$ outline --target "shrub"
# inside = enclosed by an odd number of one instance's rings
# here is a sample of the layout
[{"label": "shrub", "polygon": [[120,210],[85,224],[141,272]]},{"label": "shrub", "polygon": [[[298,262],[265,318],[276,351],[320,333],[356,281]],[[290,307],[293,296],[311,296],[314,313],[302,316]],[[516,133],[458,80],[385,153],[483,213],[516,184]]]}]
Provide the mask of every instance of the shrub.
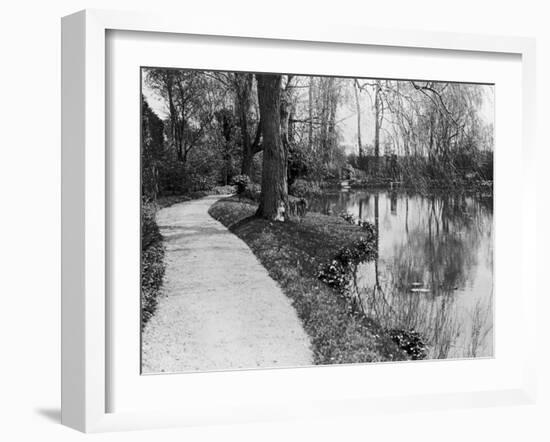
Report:
[{"label": "shrub", "polygon": [[317,277],[326,284],[336,289],[341,293],[345,292],[351,280],[351,269],[346,265],[336,259],[334,259],[329,263],[321,267]]},{"label": "shrub", "polygon": [[374,259],[376,256],[375,244],[372,238],[360,238],[348,246],[340,248],[331,262],[322,266],[318,273],[318,278],[328,285],[337,289],[342,294],[347,296],[355,267],[360,263]]},{"label": "shrub", "polygon": [[340,249],[334,257],[344,265],[356,264],[376,258],[376,252],[375,243],[372,238],[365,238],[361,237],[353,242],[348,246]]},{"label": "shrub", "polygon": [[251,200],[258,202],[260,201],[261,189],[261,185],[253,183],[250,183],[241,195],[242,196]]},{"label": "shrub", "polygon": [[162,240],[160,232],[155,220],[155,216],[157,209],[156,203],[147,203],[143,202],[141,206],[141,247],[142,251],[146,250],[153,244]]},{"label": "shrub", "polygon": [[251,183],[251,181],[248,175],[242,174],[240,175],[236,175],[232,180],[231,184],[235,186],[236,186],[238,194],[242,194],[249,186]]},{"label": "shrub", "polygon": [[142,250],[141,259],[141,310],[142,328],[153,314],[156,308],[165,270],[164,261],[164,248],[162,243],[156,243],[143,252]]},{"label": "shrub", "polygon": [[185,181],[184,187],[189,191],[210,191],[216,186],[217,182],[216,176],[212,173],[208,175],[202,175],[198,173],[194,172],[190,172],[185,176],[184,183]]},{"label": "shrub", "polygon": [[344,212],[340,214],[340,217],[350,224],[357,225],[362,228],[365,232],[366,236],[368,240],[372,240],[376,239],[376,226],[371,222],[364,220],[357,219],[353,214]]},{"label": "shrub", "polygon": [[289,194],[298,197],[303,197],[320,194],[321,192],[320,186],[316,182],[308,181],[301,179],[296,179],[289,188]]},{"label": "shrub", "polygon": [[376,226],[372,223],[368,221],[358,221],[358,224],[365,232],[367,239],[371,240],[375,240],[377,235],[376,228]]},{"label": "shrub", "polygon": [[142,203],[141,218],[141,319],[142,327],[146,324],[154,312],[157,305],[157,300],[162,284],[165,270],[164,257],[164,248],[161,235],[158,226],[155,221],[156,205],[148,203]]}]

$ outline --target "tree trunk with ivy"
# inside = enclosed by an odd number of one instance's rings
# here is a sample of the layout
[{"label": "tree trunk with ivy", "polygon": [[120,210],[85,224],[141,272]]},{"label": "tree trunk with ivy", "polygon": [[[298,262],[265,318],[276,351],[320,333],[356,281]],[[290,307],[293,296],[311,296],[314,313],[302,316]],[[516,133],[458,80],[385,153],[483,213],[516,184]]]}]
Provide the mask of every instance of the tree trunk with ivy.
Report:
[{"label": "tree trunk with ivy", "polygon": [[281,135],[281,122],[280,118],[281,100],[281,75],[263,74],[257,74],[258,94],[263,145],[263,167],[260,203],[257,215],[273,221],[284,221],[287,216],[288,201],[287,178],[287,154],[284,147]]}]

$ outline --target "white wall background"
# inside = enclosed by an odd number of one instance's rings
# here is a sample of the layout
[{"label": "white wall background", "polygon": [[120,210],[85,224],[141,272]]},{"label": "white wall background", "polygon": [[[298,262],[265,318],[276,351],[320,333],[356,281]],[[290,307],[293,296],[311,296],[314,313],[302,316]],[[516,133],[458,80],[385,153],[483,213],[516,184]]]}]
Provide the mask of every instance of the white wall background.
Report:
[{"label": "white wall background", "polygon": [[545,100],[549,99],[550,63],[550,16],[544,1],[528,0],[505,2],[494,0],[390,0],[374,2],[366,0],[311,1],[281,0],[266,2],[255,0],[155,1],[131,0],[57,0],[51,1],[15,0],[3,3],[0,15],[0,150],[0,187],[2,194],[0,221],[0,439],[7,441],[30,440],[82,441],[86,436],[59,426],[60,283],[60,17],[83,8],[111,8],[133,10],[160,10],[181,16],[182,21],[191,20],[195,13],[222,15],[229,21],[232,16],[244,14],[251,19],[285,20],[287,14],[303,20],[359,24],[381,27],[534,36],[538,44],[538,176],[533,178],[532,186],[539,191],[538,226],[539,230],[540,320],[540,399],[536,406],[372,416],[363,419],[301,422],[95,435],[94,440],[108,441],[175,440],[241,441],[324,440],[366,439],[377,440],[461,441],[468,440],[529,441],[550,440],[550,429],[547,424],[550,408],[548,327],[545,316],[550,307],[543,277],[548,270],[543,253],[548,245],[548,233],[542,229],[549,224],[549,209],[541,204],[547,201],[549,152],[545,128],[550,116]]}]

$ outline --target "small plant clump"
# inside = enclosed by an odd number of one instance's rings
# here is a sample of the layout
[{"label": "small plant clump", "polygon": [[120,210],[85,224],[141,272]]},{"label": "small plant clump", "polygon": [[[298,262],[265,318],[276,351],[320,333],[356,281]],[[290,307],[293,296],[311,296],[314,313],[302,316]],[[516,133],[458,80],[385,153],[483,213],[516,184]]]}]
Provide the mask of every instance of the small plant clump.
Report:
[{"label": "small plant clump", "polygon": [[358,224],[366,233],[367,234],[367,238],[370,238],[375,239],[377,235],[376,227],[372,222],[366,221],[359,221]]},{"label": "small plant clump", "polygon": [[336,289],[342,294],[346,291],[351,280],[351,273],[346,265],[334,258],[331,262],[321,267],[318,274],[318,278],[327,285]]},{"label": "small plant clump", "polygon": [[318,183],[301,179],[297,179],[289,186],[289,194],[298,197],[309,197],[313,195],[317,195],[321,194],[321,189]]},{"label": "small plant clump", "polygon": [[340,214],[340,217],[350,224],[356,224],[356,218],[353,214],[345,212],[344,212]]},{"label": "small plant clump", "polygon": [[245,174],[240,174],[242,175],[236,175],[232,180],[231,184],[235,186],[236,186],[238,194],[242,194],[247,189],[251,182],[251,181],[249,176]]},{"label": "small plant clump", "polygon": [[413,330],[396,328],[388,330],[388,333],[391,339],[397,344],[399,348],[406,352],[410,356],[412,360],[419,360],[426,359],[428,352],[428,348],[419,333]]},{"label": "small plant clump", "polygon": [[366,232],[369,239],[372,238],[374,239],[376,236],[376,226],[372,222],[365,220],[358,219],[355,215],[347,212],[342,212],[339,216],[343,219],[350,224],[359,226]]},{"label": "small plant clump", "polygon": [[374,238],[371,236],[370,238],[362,237],[354,241],[353,243],[338,250],[332,261],[322,266],[318,274],[319,279],[326,284],[339,290],[340,293],[345,295],[348,290],[356,266],[362,262],[369,261],[376,258],[376,252]]},{"label": "small plant clump", "polygon": [[347,267],[351,265],[356,265],[363,262],[372,260],[376,258],[376,253],[375,244],[372,238],[361,237],[348,246],[340,249],[335,256],[335,259]]}]

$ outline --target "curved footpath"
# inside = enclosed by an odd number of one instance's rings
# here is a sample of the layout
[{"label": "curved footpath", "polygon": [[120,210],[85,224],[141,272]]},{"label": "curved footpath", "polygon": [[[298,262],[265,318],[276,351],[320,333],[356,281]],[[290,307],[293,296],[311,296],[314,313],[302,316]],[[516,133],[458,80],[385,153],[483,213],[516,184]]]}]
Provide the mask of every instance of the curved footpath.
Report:
[{"label": "curved footpath", "polygon": [[260,263],[246,244],[208,214],[208,209],[221,196],[213,196],[177,204],[158,211],[157,221],[166,246],[164,287],[156,311],[145,327],[142,336],[142,373],[172,372],[311,365],[313,359],[309,340],[290,301]]}]

